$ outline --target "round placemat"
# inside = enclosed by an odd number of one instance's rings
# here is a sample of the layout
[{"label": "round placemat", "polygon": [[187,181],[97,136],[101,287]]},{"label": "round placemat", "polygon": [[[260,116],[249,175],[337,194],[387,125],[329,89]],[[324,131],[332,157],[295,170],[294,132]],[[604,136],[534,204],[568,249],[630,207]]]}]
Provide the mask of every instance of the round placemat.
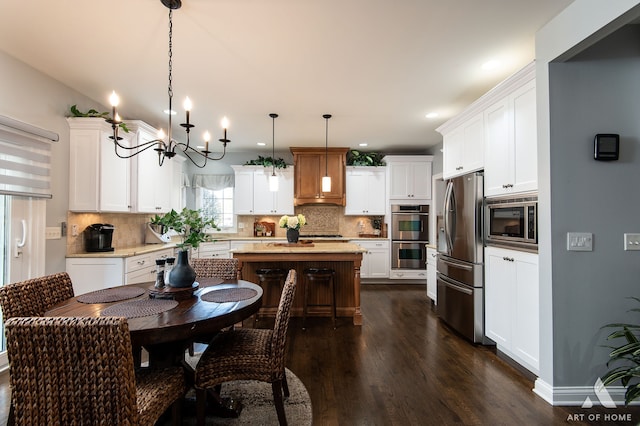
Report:
[{"label": "round placemat", "polygon": [[257,291],[253,289],[249,288],[225,288],[227,289],[214,290],[206,293],[200,296],[201,300],[209,302],[223,303],[228,302],[235,302],[251,298],[257,296]]},{"label": "round placemat", "polygon": [[137,300],[125,302],[110,306],[103,310],[100,315],[103,316],[114,316],[130,318],[145,317],[143,316],[155,315],[172,309],[178,306],[178,302],[174,300],[158,299],[143,299],[141,300]]},{"label": "round placemat", "polygon": [[77,301],[81,303],[91,304],[115,302],[137,297],[145,293],[145,289],[138,287],[117,287],[115,288],[103,289],[84,294],[78,297]]}]

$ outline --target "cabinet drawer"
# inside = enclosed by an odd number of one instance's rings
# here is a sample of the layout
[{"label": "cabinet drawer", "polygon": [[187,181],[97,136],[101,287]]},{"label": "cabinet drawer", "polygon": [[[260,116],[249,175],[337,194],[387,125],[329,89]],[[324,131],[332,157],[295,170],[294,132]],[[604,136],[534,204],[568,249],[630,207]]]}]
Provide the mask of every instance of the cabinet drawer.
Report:
[{"label": "cabinet drawer", "polygon": [[391,270],[389,279],[417,279],[426,280],[427,276],[427,270]]},{"label": "cabinet drawer", "polygon": [[173,249],[166,249],[141,255],[133,256],[126,259],[125,264],[125,273],[128,274],[132,272],[137,271],[144,268],[150,268],[155,269],[155,260],[160,258],[164,258],[174,256],[174,252]]},{"label": "cabinet drawer", "polygon": [[147,265],[147,266],[132,272],[125,274],[125,285],[138,283],[145,282],[154,282],[156,277],[156,272],[155,261],[153,265]]}]

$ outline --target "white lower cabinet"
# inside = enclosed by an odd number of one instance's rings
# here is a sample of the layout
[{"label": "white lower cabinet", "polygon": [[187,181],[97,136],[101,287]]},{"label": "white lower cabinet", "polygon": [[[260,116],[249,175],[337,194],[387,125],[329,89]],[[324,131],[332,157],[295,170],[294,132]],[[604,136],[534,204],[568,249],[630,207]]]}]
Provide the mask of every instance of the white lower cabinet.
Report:
[{"label": "white lower cabinet", "polygon": [[209,242],[201,243],[198,249],[193,252],[193,258],[212,258],[225,259],[231,257],[229,252],[230,246],[230,241],[216,241],[214,242]]},{"label": "white lower cabinet", "polygon": [[174,256],[174,249],[170,248],[130,257],[90,257],[66,258],[66,269],[72,281],[75,296],[93,291],[111,287],[142,282],[155,281],[155,274],[156,268],[155,259]]},{"label": "white lower cabinet", "polygon": [[538,269],[538,254],[492,247],[486,247],[485,252],[485,334],[496,343],[498,349],[535,374],[539,373],[539,292]]},{"label": "white lower cabinet", "polygon": [[105,288],[122,285],[124,273],[124,264],[121,258],[66,258],[66,270],[70,277],[73,284],[74,293],[76,296]]},{"label": "white lower cabinet", "polygon": [[431,247],[427,247],[427,296],[437,305],[437,250]]},{"label": "white lower cabinet", "polygon": [[366,240],[352,240],[348,242],[357,244],[368,251],[363,254],[363,256],[360,271],[361,278],[388,278],[390,262],[389,257],[389,240],[374,240],[368,239]]}]

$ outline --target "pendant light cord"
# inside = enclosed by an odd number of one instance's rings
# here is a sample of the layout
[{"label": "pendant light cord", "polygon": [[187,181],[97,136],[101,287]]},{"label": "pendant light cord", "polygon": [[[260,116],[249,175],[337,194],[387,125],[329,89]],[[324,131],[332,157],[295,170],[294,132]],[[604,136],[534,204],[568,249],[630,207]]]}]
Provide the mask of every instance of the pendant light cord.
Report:
[{"label": "pendant light cord", "polygon": [[323,118],[325,118],[325,176],[328,176],[328,119],[332,117],[330,114],[325,114],[324,113]]},{"label": "pendant light cord", "polygon": [[274,113],[270,113],[269,115],[272,119],[272,176],[275,176],[275,120],[278,116],[278,114]]}]

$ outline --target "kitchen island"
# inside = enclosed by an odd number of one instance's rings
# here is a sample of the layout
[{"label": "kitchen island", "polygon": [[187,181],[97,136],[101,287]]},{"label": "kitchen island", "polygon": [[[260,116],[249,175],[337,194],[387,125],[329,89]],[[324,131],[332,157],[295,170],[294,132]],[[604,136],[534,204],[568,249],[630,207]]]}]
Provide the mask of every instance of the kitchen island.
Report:
[{"label": "kitchen island", "polygon": [[[298,276],[298,284],[291,313],[295,316],[302,316],[304,288],[307,284],[303,272],[305,268],[313,267],[322,267],[335,269],[336,309],[338,317],[352,317],[354,325],[362,325],[362,316],[360,308],[360,270],[362,259],[362,254],[367,251],[356,244],[341,242],[315,242],[306,244],[268,243],[247,244],[239,248],[231,250],[232,256],[239,260],[238,273],[238,278],[260,284],[260,281],[255,272],[259,268],[268,268],[296,269]],[[310,303],[316,305],[329,304],[331,299],[328,286],[315,286],[310,289]],[[327,306],[310,306],[307,316],[331,316],[331,309]],[[276,306],[279,295],[272,291],[272,300],[263,300],[263,306]],[[275,315],[275,308],[270,312],[265,309],[260,313]]]}]

